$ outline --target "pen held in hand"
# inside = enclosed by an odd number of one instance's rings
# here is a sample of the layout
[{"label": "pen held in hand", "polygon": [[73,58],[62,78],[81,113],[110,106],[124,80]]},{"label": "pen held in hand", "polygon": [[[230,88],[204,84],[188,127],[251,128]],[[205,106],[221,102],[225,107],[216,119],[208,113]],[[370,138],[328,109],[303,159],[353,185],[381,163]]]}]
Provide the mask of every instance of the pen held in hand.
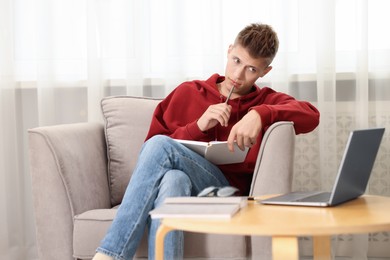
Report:
[{"label": "pen held in hand", "polygon": [[232,93],[233,93],[234,87],[233,85],[229,93],[225,102],[225,104],[227,104],[230,98]]}]

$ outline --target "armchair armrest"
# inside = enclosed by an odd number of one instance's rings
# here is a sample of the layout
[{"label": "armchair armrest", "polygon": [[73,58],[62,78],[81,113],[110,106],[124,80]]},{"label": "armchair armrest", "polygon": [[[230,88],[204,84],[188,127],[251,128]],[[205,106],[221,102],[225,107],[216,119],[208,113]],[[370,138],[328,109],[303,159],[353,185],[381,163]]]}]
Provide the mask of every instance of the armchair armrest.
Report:
[{"label": "armchair armrest", "polygon": [[293,174],[293,166],[295,142],[295,131],[293,126],[293,122],[281,121],[273,124],[269,127],[264,135],[258,156],[252,181],[250,193],[251,196],[258,196],[268,194],[272,194],[285,193],[291,191]]},{"label": "armchair armrest", "polygon": [[[250,192],[250,196],[257,196],[269,194],[274,194],[285,193],[291,191],[293,175],[293,164],[295,144],[295,131],[293,126],[293,122],[281,121],[273,124],[269,127],[263,137],[255,168]],[[259,259],[272,259],[272,243],[270,237],[253,236],[249,238],[251,242],[250,244],[252,257]]]},{"label": "armchair armrest", "polygon": [[72,259],[72,248],[68,245],[72,245],[73,227],[73,216],[88,210],[98,208],[111,208],[107,176],[107,159],[103,125],[96,123],[79,123],[35,128],[28,130],[29,146],[30,170],[32,176],[33,198],[37,235],[38,249],[41,259]]}]

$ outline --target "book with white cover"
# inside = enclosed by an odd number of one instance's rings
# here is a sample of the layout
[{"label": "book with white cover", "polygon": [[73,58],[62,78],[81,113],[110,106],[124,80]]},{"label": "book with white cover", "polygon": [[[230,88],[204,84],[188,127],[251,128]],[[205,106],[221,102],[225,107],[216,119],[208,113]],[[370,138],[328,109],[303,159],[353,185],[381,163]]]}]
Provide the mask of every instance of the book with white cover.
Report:
[{"label": "book with white cover", "polygon": [[171,197],[165,199],[164,204],[153,210],[149,213],[152,219],[161,218],[188,218],[229,219],[243,207],[247,206],[247,197]]},{"label": "book with white cover", "polygon": [[243,207],[247,205],[248,197],[241,196],[219,197],[202,197],[188,196],[184,196],[182,197],[169,197],[164,200],[165,205],[166,204],[218,204],[237,204],[241,206],[239,207]]},{"label": "book with white cover", "polygon": [[213,219],[230,219],[234,214],[240,210],[240,204],[183,204],[167,203],[169,204],[164,204],[157,208],[149,212],[152,219],[165,218],[190,218]]},{"label": "book with white cover", "polygon": [[240,163],[244,161],[248,152],[249,148],[247,147],[243,151],[234,143],[234,152],[230,151],[227,144],[227,141],[213,141],[209,142],[195,141],[188,140],[174,139],[178,142],[184,145],[195,152],[199,154],[211,162],[217,165],[226,164]]}]

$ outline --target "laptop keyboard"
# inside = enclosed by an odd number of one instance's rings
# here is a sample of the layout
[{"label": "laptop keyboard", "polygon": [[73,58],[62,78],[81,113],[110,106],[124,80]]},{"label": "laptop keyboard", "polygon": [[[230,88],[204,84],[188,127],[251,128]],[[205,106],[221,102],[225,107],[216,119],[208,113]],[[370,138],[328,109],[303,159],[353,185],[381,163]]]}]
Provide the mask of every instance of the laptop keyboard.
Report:
[{"label": "laptop keyboard", "polygon": [[294,200],[296,201],[301,202],[328,202],[330,199],[331,193],[329,192],[323,192],[321,193],[320,193],[310,196],[298,199]]}]

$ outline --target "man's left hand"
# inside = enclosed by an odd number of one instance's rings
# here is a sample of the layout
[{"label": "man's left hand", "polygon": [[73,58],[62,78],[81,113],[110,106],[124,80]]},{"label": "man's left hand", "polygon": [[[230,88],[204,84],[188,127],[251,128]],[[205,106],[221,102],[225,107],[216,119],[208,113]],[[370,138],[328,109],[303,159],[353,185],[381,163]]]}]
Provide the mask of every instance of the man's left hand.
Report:
[{"label": "man's left hand", "polygon": [[251,110],[238,122],[233,126],[229,135],[228,140],[228,146],[230,151],[234,151],[234,140],[242,151],[247,147],[252,147],[256,142],[258,136],[262,128],[262,123],[260,115],[254,110]]}]

